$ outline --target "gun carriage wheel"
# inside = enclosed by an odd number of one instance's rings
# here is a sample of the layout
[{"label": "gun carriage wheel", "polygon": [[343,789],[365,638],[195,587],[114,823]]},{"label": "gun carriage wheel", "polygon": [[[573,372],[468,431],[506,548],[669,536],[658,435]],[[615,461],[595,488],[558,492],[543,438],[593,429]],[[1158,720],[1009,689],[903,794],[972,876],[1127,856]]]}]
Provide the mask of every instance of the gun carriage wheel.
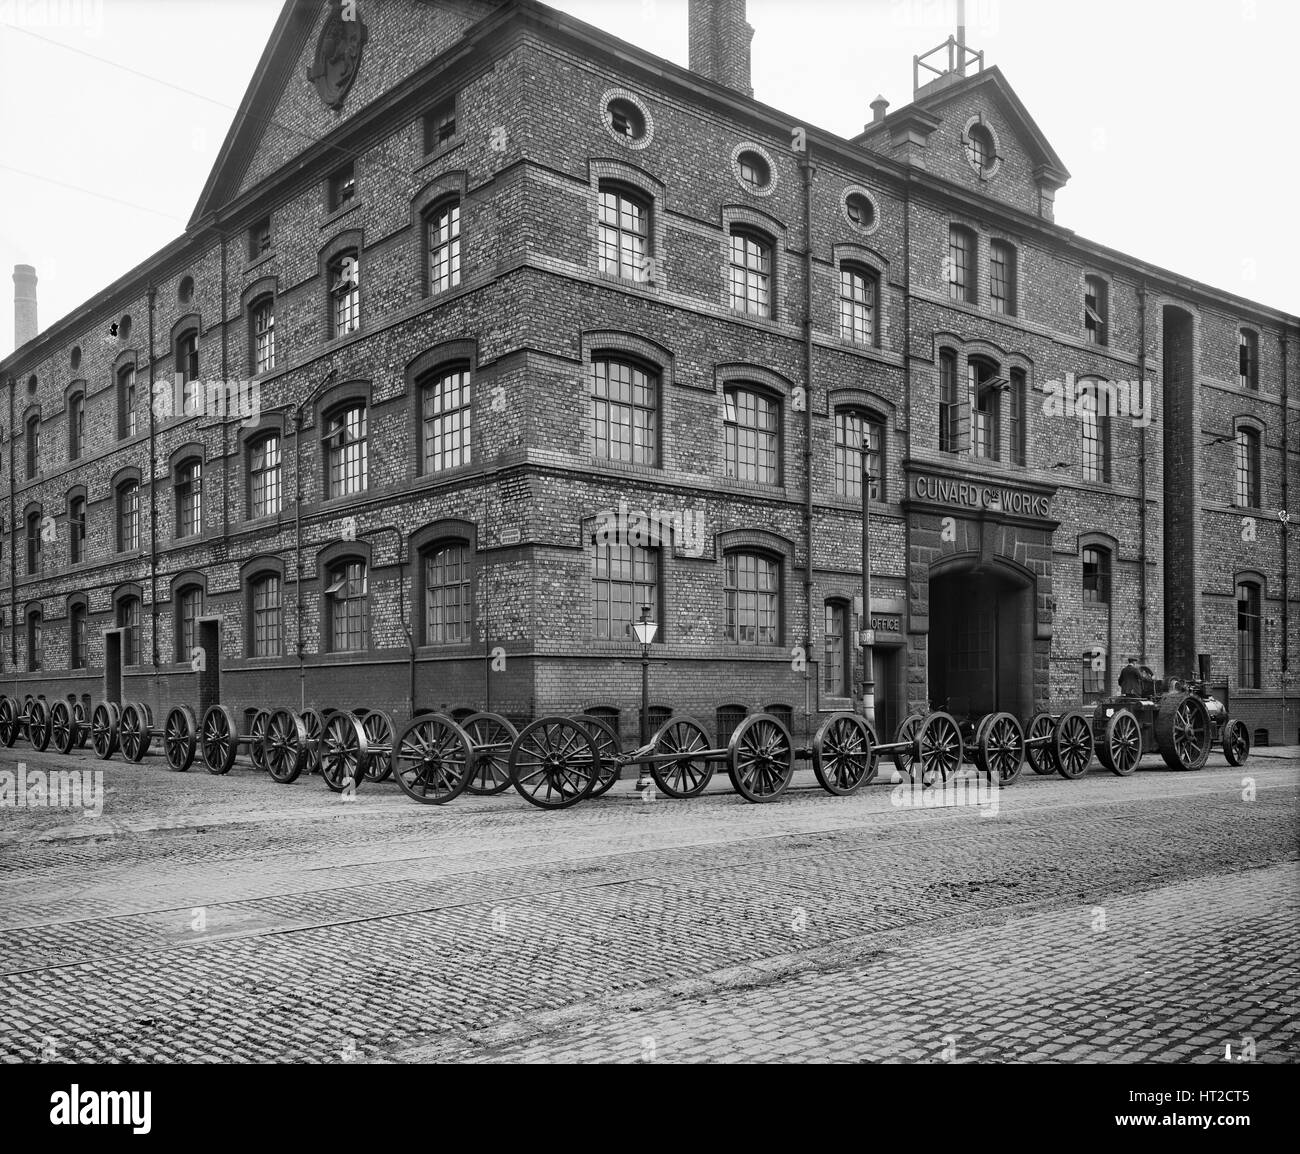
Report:
[{"label": "gun carriage wheel", "polygon": [[369,760],[369,743],[361,723],[351,713],[335,712],[326,717],[320,744],[320,772],[328,788],[334,792],[355,791],[364,779]]},{"label": "gun carriage wheel", "polygon": [[186,705],[177,705],[170,710],[165,720],[162,738],[164,755],[170,768],[177,772],[185,772],[192,764],[197,751],[197,723],[194,712]]},{"label": "gun carriage wheel", "polygon": [[465,790],[475,770],[472,740],[467,731],[445,714],[417,714],[401,730],[393,746],[392,761],[393,774],[400,789],[411,799],[422,804],[442,804],[452,800]]},{"label": "gun carriage wheel", "polygon": [[917,735],[917,761],[919,765],[922,784],[927,787],[946,780],[957,772],[962,762],[964,747],[960,729],[955,719],[945,712],[937,711],[924,717]]},{"label": "gun carriage wheel", "polygon": [[706,732],[699,722],[685,714],[669,718],[653,735],[651,743],[655,757],[672,757],[672,760],[648,763],[649,772],[659,790],[671,798],[686,798],[698,796],[705,789],[712,777],[715,767],[714,759],[700,755],[710,749]]},{"label": "gun carriage wheel", "polygon": [[1034,714],[1025,728],[1026,758],[1034,773],[1045,776],[1054,773],[1055,769],[1049,749],[1056,720],[1049,712],[1041,711]]},{"label": "gun carriage wheel", "polygon": [[917,711],[906,716],[899,725],[895,735],[895,748],[891,754],[898,773],[910,778],[916,758],[916,740],[927,716]]},{"label": "gun carriage wheel", "polygon": [[523,728],[511,749],[509,759],[511,778],[517,792],[534,806],[550,809],[568,808],[589,795],[598,778],[600,757],[594,741],[583,726],[571,718],[546,715]]},{"label": "gun carriage wheel", "polygon": [[[1097,757],[1104,767],[1119,776],[1129,776],[1135,771],[1143,753],[1141,726],[1137,718],[1130,710],[1099,705],[1094,712],[1093,726]],[[1113,709],[1111,716],[1105,717],[1106,708]]]},{"label": "gun carriage wheel", "polygon": [[976,749],[977,766],[984,772],[989,774],[991,781],[1003,787],[1013,784],[1022,772],[1026,754],[1025,735],[1018,719],[1008,712],[999,712],[986,717],[977,732]]},{"label": "gun carriage wheel", "polygon": [[794,770],[794,751],[789,732],[779,719],[769,714],[760,713],[747,716],[733,733],[728,746],[728,772],[735,790],[750,802],[761,803],[773,801],[783,793],[789,784]]},{"label": "gun carriage wheel", "polygon": [[370,747],[370,757],[366,772],[366,781],[371,782],[380,782],[390,777],[392,773],[392,753],[396,731],[392,718],[383,710],[374,709],[365,711],[359,718]]},{"label": "gun carriage wheel", "polygon": [[467,792],[477,795],[496,795],[510,788],[509,751],[518,735],[518,730],[506,717],[490,712],[478,712],[467,715],[458,723],[470,738],[473,756],[472,770],[465,786]]},{"label": "gun carriage wheel", "polygon": [[622,764],[620,743],[617,735],[609,725],[598,717],[583,714],[575,716],[574,720],[586,730],[595,744],[599,758],[598,776],[589,796],[598,797],[607,792],[620,777]]},{"label": "gun carriage wheel", "polygon": [[33,699],[27,706],[27,733],[29,741],[37,751],[44,752],[50,744],[51,734],[50,713],[44,702],[38,699]]},{"label": "gun carriage wheel", "polygon": [[1072,780],[1078,778],[1087,770],[1094,752],[1094,740],[1091,727],[1085,714],[1079,710],[1069,710],[1059,717],[1053,729],[1053,740],[1049,750],[1054,765],[1059,775]]},{"label": "gun carriage wheel", "polygon": [[97,756],[101,759],[109,759],[118,748],[119,742],[119,727],[121,712],[118,704],[110,702],[102,702],[94,707],[91,718],[91,742]]},{"label": "gun carriage wheel", "polygon": [[822,788],[833,795],[848,795],[874,779],[878,767],[874,748],[876,744],[874,734],[868,722],[857,714],[842,712],[833,714],[820,725],[812,742],[812,762],[815,775]]},{"label": "gun carriage wheel", "polygon": [[67,702],[61,700],[55,702],[50,708],[50,724],[53,743],[57,751],[63,754],[70,754],[75,744],[76,736],[71,708]]}]

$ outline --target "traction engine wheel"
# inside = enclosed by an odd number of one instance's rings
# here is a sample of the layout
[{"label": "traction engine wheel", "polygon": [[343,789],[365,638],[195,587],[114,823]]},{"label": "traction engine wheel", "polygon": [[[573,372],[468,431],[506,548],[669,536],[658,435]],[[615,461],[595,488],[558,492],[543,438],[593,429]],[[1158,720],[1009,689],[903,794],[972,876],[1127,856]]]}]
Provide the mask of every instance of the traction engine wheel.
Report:
[{"label": "traction engine wheel", "polygon": [[1205,765],[1212,742],[1212,732],[1208,709],[1200,698],[1192,694],[1183,696],[1167,694],[1160,699],[1154,721],[1154,734],[1159,751],[1169,768],[1180,770],[1197,770]]},{"label": "traction engine wheel", "polygon": [[1250,740],[1248,731],[1244,723],[1238,719],[1231,719],[1224,725],[1222,737],[1222,748],[1228,763],[1232,766],[1239,766],[1247,760],[1250,748]]}]

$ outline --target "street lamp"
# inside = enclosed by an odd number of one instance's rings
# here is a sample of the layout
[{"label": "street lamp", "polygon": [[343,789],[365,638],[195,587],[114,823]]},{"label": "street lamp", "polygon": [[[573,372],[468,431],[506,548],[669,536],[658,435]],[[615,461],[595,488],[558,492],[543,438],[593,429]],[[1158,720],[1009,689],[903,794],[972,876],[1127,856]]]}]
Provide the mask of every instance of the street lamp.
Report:
[{"label": "street lamp", "polygon": [[[651,607],[648,603],[642,605],[640,619],[631,626],[633,634],[642,647],[641,709],[640,713],[639,746],[644,747],[648,741],[648,679],[650,647],[657,632],[657,624],[650,620]],[[643,767],[637,785],[638,790],[645,788],[650,784]]]},{"label": "street lamp", "polygon": [[863,609],[860,639],[863,651],[863,712],[869,724],[875,727],[874,670],[872,645],[874,640],[871,624],[870,525],[870,500],[871,486],[877,479],[870,471],[869,459],[870,447],[870,426],[864,423],[861,447],[862,467],[861,471],[862,489],[862,555]]}]

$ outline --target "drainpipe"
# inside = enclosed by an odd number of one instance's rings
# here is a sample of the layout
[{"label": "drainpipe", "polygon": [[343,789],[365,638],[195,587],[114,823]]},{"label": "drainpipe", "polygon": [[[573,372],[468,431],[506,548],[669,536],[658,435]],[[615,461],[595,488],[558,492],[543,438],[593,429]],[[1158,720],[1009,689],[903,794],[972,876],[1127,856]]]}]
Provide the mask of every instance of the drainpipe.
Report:
[{"label": "drainpipe", "polygon": [[805,724],[811,724],[811,672],[814,652],[815,620],[813,601],[813,424],[812,420],[814,376],[814,356],[812,308],[813,296],[812,286],[813,272],[812,192],[811,185],[814,170],[809,152],[805,150],[799,165],[803,179],[804,199],[805,256],[804,265],[805,278],[804,313],[805,373],[806,392],[804,417],[805,435],[804,458],[805,486],[804,518],[806,561],[804,586],[806,607],[807,645],[804,664]]},{"label": "drainpipe", "polygon": [[295,506],[295,547],[296,644],[298,672],[300,691],[300,712],[305,710],[305,676],[303,634],[303,602],[301,589],[303,569],[301,557],[301,510],[303,495],[300,448],[303,410],[335,376],[336,370],[332,367],[318,384],[294,407],[294,458],[296,495]]},{"label": "drainpipe", "polygon": [[[906,414],[905,437],[906,448],[905,455],[909,460],[912,455],[912,400],[911,357],[910,353],[911,331],[910,321],[911,283],[910,235],[911,231],[910,197],[912,176],[909,172],[904,185],[904,204],[903,267],[904,276],[902,356],[903,362],[903,394]],[[910,592],[910,524],[905,524],[905,560],[904,565],[907,618],[905,625],[909,630],[912,607]],[[866,623],[870,624],[870,605],[865,605],[864,612]],[[910,684],[910,676],[905,668],[903,672],[905,686]],[[903,713],[910,711],[911,703],[903,699]],[[928,634],[926,640],[927,649],[926,662],[928,679]],[[885,741],[891,740],[894,735],[885,735]],[[908,641],[907,649],[911,648],[912,642]],[[911,660],[908,653],[904,660]],[[926,692],[928,698],[928,681]]]},{"label": "drainpipe", "polygon": [[157,583],[157,570],[156,433],[156,425],[153,402],[154,390],[154,355],[156,288],[151,283],[147,291],[149,315],[148,352],[149,378],[148,390],[149,432],[150,546],[151,632],[152,661],[155,695],[157,700],[159,667]]},{"label": "drainpipe", "polygon": [[[1147,514],[1147,479],[1146,426],[1139,426],[1138,431],[1139,512],[1139,601],[1138,608],[1140,636],[1139,640],[1140,664],[1149,664],[1147,652],[1148,599]],[[1143,280],[1139,285],[1139,359],[1138,366],[1139,388],[1144,390],[1147,378],[1146,324],[1147,308],[1147,284]]]},{"label": "drainpipe", "polygon": [[[1283,745],[1287,740],[1286,692],[1289,665],[1288,655],[1290,638],[1289,625],[1289,520],[1282,520],[1280,527],[1282,602],[1281,702]],[[1291,514],[1288,497],[1288,441],[1290,426],[1288,418],[1288,341],[1285,323],[1279,336],[1281,348],[1281,396],[1282,418],[1281,469],[1281,508]]]},{"label": "drainpipe", "polygon": [[221,395],[222,418],[221,422],[223,486],[222,494],[223,542],[228,541],[230,529],[229,510],[229,492],[228,413],[229,390],[228,361],[228,330],[226,314],[227,290],[227,237],[221,236],[221,308],[219,320],[221,331]]},{"label": "drainpipe", "polygon": [[14,406],[16,386],[16,378],[10,374],[8,381],[8,407],[9,411],[8,430],[9,434],[8,465],[10,546],[9,555],[10,603],[11,661],[15,679],[15,697],[17,693],[16,607],[16,563],[15,559],[17,544],[15,513],[14,432]]}]

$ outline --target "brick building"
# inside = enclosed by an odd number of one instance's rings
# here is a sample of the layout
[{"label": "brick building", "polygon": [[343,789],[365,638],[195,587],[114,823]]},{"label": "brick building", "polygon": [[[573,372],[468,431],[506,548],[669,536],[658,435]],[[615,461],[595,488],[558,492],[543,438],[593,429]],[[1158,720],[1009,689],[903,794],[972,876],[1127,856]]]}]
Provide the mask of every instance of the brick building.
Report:
[{"label": "brick building", "polygon": [[999,70],[953,40],[905,108],[874,101],[871,122],[851,141],[797,122],[752,98],[744,0],[692,3],[688,70],[530,0],[288,0],[184,236],[37,335],[34,274],[19,267],[20,348],[0,365],[7,386],[4,692],[150,703],[318,706],[500,710],[517,717],[601,709],[634,733],[641,669],[626,626],[646,602],[660,626],[650,680],[656,709],[693,712],[725,734],[745,710],[779,709],[796,727],[862,699],[861,440],[871,440],[871,625],[879,728],[889,734],[907,710],[937,700],[959,713],[1060,707],[1109,692],[1128,653],[1174,676],[1211,657],[1213,684],[1250,726],[1295,739],[1296,599],[1281,511],[1298,474],[1300,321],[1086,240],[1053,221],[1053,197],[1069,174]]}]

